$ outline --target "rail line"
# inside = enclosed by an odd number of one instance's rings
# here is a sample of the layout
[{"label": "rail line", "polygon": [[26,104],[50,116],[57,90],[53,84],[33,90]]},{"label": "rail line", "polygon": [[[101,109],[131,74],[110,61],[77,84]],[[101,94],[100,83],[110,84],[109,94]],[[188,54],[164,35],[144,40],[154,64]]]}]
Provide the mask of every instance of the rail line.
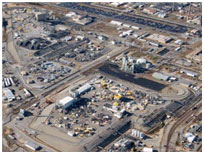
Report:
[{"label": "rail line", "polygon": [[[173,135],[177,127],[182,124],[187,120],[190,118],[193,113],[198,112],[195,110],[190,110],[189,112],[185,112],[174,124],[171,128],[168,135],[167,139],[166,152],[170,151],[169,150],[169,145],[171,138]],[[202,98],[202,95],[199,95],[197,98],[196,102],[193,104],[191,105],[194,105],[198,103]],[[199,104],[198,107],[199,108],[203,105],[201,104]],[[189,107],[189,109],[193,108],[191,107],[193,106]]]}]

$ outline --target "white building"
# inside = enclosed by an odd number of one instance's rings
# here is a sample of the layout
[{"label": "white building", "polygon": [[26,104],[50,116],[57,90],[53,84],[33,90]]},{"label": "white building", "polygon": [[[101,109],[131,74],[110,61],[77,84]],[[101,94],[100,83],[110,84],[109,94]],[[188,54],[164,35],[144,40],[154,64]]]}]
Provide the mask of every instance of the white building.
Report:
[{"label": "white building", "polygon": [[24,88],[23,91],[24,89],[24,93],[25,97],[30,97],[31,95],[31,94],[28,90]]},{"label": "white building", "polygon": [[112,20],[110,23],[114,25],[121,26],[122,26],[123,23],[118,21]]},{"label": "white building", "polygon": [[191,133],[190,134],[189,132],[185,134],[185,138],[186,138],[188,142],[192,143],[196,138],[196,136]]},{"label": "white building", "polygon": [[76,101],[75,99],[69,96],[68,96],[64,98],[59,101],[59,105],[63,107],[65,109],[66,109],[72,106]]},{"label": "white building", "polygon": [[76,41],[84,40],[86,38],[83,36],[79,35],[76,37]]},{"label": "white building", "polygon": [[26,147],[34,151],[37,151],[40,147],[40,146],[32,142],[28,142],[28,140],[25,144]]},{"label": "white building", "polygon": [[152,148],[144,147],[143,150],[143,152],[153,152],[153,149]]},{"label": "white building", "polygon": [[11,90],[7,88],[3,88],[3,94],[6,99],[10,102],[16,99],[15,98],[15,97]]},{"label": "white building", "polygon": [[101,41],[107,40],[107,37],[103,35],[101,35],[97,37],[99,38],[97,39],[103,40]]},{"label": "white building", "polygon": [[183,45],[184,43],[184,41],[179,39],[174,42],[174,43],[178,45]]},{"label": "white building", "polygon": [[70,12],[66,14],[66,17],[72,17],[70,18],[77,16],[78,14],[74,12]]},{"label": "white building", "polygon": [[88,84],[86,84],[78,89],[77,91],[79,95],[80,95],[90,90],[91,90],[92,86],[91,85],[87,83]]},{"label": "white building", "polygon": [[193,77],[197,77],[199,75],[197,73],[187,70],[183,69],[179,71],[181,72],[179,73],[183,73],[189,76]]},{"label": "white building", "polygon": [[132,26],[133,29],[140,30],[141,28],[136,26]]},{"label": "white building", "polygon": [[167,81],[170,77],[170,76],[157,72],[155,72],[152,74],[152,78],[153,77],[159,80]]},{"label": "white building", "polygon": [[138,130],[134,129],[132,129],[132,136],[137,138],[142,139],[145,137],[145,134],[142,132]]},{"label": "white building", "polygon": [[123,24],[123,27],[128,28],[130,28],[132,26],[128,24]]}]

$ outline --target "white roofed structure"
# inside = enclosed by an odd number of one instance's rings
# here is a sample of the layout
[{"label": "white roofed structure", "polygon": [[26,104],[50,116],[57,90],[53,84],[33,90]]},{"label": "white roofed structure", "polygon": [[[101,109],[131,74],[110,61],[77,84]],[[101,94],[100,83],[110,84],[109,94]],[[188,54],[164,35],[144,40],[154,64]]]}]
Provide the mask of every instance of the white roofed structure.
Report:
[{"label": "white roofed structure", "polygon": [[112,20],[110,23],[114,25],[120,26],[124,23],[118,21]]},{"label": "white roofed structure", "polygon": [[75,101],[76,103],[76,100],[72,97],[68,96],[60,100],[59,101],[59,105],[65,108],[65,109],[71,106],[71,104],[72,106]]},{"label": "white roofed structure", "polygon": [[170,76],[157,72],[155,72],[152,74],[152,78],[153,77],[159,80],[167,81],[170,77]]},{"label": "white roofed structure", "polygon": [[84,85],[77,90],[77,91],[79,94],[79,95],[85,92],[90,90],[92,87],[91,85],[87,83],[87,84]]},{"label": "white roofed structure", "polygon": [[7,88],[3,88],[3,92],[4,96],[9,100],[7,101],[11,101],[15,100],[15,97],[11,90]]}]

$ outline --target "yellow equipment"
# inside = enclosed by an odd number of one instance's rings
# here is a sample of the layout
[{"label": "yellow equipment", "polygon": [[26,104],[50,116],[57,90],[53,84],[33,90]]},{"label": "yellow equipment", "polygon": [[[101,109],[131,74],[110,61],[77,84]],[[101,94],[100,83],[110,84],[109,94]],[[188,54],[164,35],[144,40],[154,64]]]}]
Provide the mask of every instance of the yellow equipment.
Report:
[{"label": "yellow equipment", "polygon": [[100,83],[104,86],[107,86],[107,83],[103,81]]},{"label": "yellow equipment", "polygon": [[116,102],[113,103],[114,106],[118,106],[118,103]]},{"label": "yellow equipment", "polygon": [[114,99],[120,100],[123,96],[119,94],[118,94],[114,96]]},{"label": "yellow equipment", "polygon": [[86,129],[84,132],[85,133],[89,133],[89,130]]},{"label": "yellow equipment", "polygon": [[132,94],[132,92],[128,92],[127,91],[126,96],[131,96]]}]

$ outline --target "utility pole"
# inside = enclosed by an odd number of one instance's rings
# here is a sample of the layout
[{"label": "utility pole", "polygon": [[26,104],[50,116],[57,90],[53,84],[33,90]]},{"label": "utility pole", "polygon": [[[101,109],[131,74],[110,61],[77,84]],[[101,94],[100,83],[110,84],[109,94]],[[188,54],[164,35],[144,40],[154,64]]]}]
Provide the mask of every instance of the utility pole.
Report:
[{"label": "utility pole", "polygon": [[191,9],[191,1],[190,3],[188,13],[187,18],[187,22],[189,20]]},{"label": "utility pole", "polygon": [[175,2],[173,2],[172,11],[175,11]]}]

